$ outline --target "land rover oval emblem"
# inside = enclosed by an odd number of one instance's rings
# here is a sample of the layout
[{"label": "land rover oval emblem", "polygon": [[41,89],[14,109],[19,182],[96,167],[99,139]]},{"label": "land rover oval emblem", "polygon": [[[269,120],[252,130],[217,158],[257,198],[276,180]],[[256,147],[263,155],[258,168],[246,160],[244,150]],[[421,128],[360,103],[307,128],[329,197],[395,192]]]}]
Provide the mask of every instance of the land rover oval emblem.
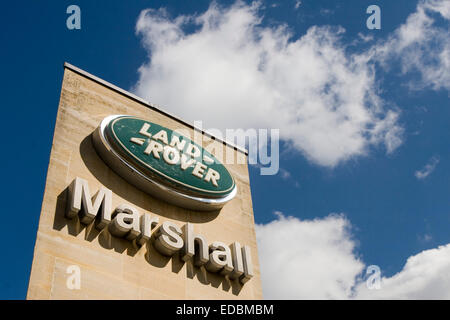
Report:
[{"label": "land rover oval emblem", "polygon": [[113,115],[105,118],[93,135],[94,146],[101,157],[114,171],[128,181],[147,193],[179,206],[195,210],[210,211],[220,209],[223,205],[234,197],[236,193],[236,187],[234,179],[224,165],[210,153],[188,138],[176,132],[157,124],[131,116],[119,115]]}]

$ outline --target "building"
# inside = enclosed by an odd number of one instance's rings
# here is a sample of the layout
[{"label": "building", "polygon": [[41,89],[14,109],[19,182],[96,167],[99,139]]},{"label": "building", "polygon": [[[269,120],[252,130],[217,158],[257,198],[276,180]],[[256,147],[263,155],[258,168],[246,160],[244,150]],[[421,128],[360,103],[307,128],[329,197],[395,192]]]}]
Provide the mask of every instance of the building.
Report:
[{"label": "building", "polygon": [[[134,95],[71,65],[66,62],[49,164],[28,290],[27,299],[262,299],[262,293],[247,163],[236,161],[223,164],[215,159],[215,150],[223,149],[235,159],[247,156],[246,151],[196,130],[193,126]],[[185,132],[185,135],[173,135],[173,130]],[[204,151],[199,158],[198,150]],[[227,186],[221,189],[223,181]]]}]

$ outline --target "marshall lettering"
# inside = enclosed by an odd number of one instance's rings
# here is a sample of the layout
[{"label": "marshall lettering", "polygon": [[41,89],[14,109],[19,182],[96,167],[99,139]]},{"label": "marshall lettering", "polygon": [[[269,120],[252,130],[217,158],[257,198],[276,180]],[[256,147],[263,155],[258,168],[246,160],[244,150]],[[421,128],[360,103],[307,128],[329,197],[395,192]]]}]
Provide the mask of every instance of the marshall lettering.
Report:
[{"label": "marshall lettering", "polygon": [[[192,260],[195,266],[203,266],[210,272],[217,272],[227,276],[231,279],[237,279],[244,284],[253,277],[253,269],[250,249],[247,245],[242,246],[238,241],[228,245],[219,241],[215,241],[209,244],[202,235],[196,234],[191,223],[187,223],[181,227],[170,221],[164,221],[154,232],[155,240],[153,244],[157,251],[166,256],[171,256],[180,251],[182,260],[187,261]],[[80,223],[89,224],[96,220],[96,228],[101,229],[107,227],[112,235],[134,241],[139,245],[145,244],[151,237],[152,229],[159,224],[159,218],[145,213],[141,214],[136,208],[128,204],[121,204],[112,211],[112,191],[102,186],[92,198],[87,181],[78,177],[73,180],[69,187],[66,217],[71,219],[79,215]]]}]

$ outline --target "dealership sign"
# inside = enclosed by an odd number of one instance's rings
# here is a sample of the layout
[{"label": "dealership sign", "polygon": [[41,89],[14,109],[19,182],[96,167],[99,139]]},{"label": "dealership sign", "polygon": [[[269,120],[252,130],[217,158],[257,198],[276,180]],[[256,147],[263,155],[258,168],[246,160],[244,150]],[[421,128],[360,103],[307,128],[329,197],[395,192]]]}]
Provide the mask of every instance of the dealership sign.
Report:
[{"label": "dealership sign", "polygon": [[[190,139],[161,125],[132,116],[116,115],[105,117],[93,134],[93,144],[101,158],[118,174],[135,186],[151,195],[181,207],[196,210],[211,211],[221,208],[236,195],[236,183],[229,171],[217,158]],[[218,241],[209,242],[201,235],[195,234],[193,224],[188,222],[181,227],[170,221],[165,221],[160,224],[157,216],[139,212],[137,208],[124,202],[113,210],[112,203],[113,192],[102,185],[95,194],[91,193],[87,181],[77,176],[68,187],[68,195],[66,211],[66,217],[70,219],[78,217],[81,223],[87,225],[94,223],[98,230],[107,229],[111,235],[132,241],[140,247],[149,241],[161,255],[172,256],[178,252],[183,261],[191,260],[195,266],[203,266],[210,272],[218,272],[244,284],[253,277],[253,269],[250,247],[236,242],[228,244]]]},{"label": "dealership sign", "polygon": [[119,175],[145,192],[171,203],[189,209],[207,211],[220,209],[236,195],[236,185],[232,176],[225,166],[209,152],[188,138],[172,130],[155,123],[131,116],[115,115],[105,118],[93,135],[94,146],[104,161]]}]

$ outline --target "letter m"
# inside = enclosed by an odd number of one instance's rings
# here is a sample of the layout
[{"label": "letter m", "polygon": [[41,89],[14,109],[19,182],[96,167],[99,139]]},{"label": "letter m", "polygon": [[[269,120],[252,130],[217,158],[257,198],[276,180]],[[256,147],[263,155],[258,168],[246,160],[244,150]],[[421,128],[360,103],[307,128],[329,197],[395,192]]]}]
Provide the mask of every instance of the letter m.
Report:
[{"label": "letter m", "polygon": [[97,228],[101,229],[111,222],[112,191],[102,186],[92,198],[87,181],[78,177],[76,177],[69,186],[68,193],[66,215],[67,218],[72,219],[79,214],[81,223],[86,224],[90,224],[96,217],[99,211],[101,211],[100,221],[97,225]]}]

